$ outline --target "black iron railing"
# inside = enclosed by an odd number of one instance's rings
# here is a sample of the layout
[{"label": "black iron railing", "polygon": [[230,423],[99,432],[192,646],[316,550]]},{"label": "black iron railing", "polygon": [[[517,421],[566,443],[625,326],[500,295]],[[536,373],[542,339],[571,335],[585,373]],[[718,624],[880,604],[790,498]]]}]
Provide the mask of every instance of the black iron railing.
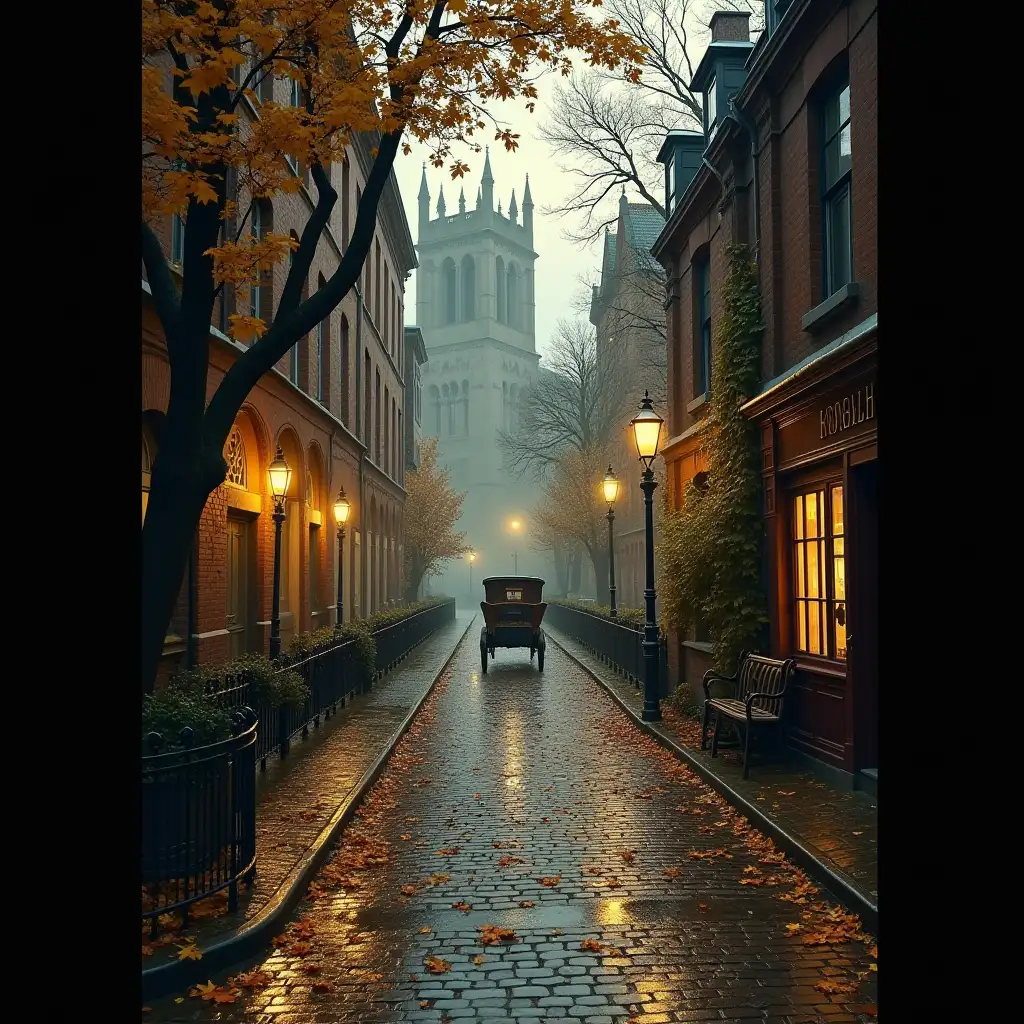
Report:
[{"label": "black iron railing", "polygon": [[444,624],[454,621],[456,613],[456,602],[452,599],[423,610],[397,622],[385,626],[373,633],[376,644],[376,672],[378,676],[390,671],[396,664],[407,656],[411,650]]},{"label": "black iron railing", "polygon": [[151,919],[154,938],[161,914],[180,910],[186,927],[190,904],[227,888],[229,910],[236,910],[238,880],[250,883],[255,870],[256,850],[255,762],[258,727],[255,714],[248,708],[238,708],[234,713],[231,738],[201,747],[192,747],[192,729],[184,729],[179,739],[181,747],[161,754],[165,738],[154,732],[145,737],[142,761],[142,848],[143,916]]},{"label": "black iron railing", "polygon": [[[610,618],[558,603],[549,603],[544,617],[549,624],[585,646],[604,662],[629,679],[636,688],[642,686],[644,677],[643,631]],[[670,695],[666,638],[660,635],[659,670],[659,697],[663,699]]]}]

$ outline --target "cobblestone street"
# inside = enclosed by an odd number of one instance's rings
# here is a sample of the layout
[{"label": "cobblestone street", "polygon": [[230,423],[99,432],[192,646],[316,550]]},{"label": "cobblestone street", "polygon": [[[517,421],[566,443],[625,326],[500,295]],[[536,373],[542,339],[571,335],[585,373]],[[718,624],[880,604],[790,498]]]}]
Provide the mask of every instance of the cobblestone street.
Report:
[{"label": "cobblestone street", "polygon": [[363,809],[341,837],[339,854],[299,909],[279,947],[211,978],[221,996],[181,993],[152,1002],[143,1022],[244,1021],[253,1024],[328,1024],[332,1022],[581,1019],[587,1023],[763,1020],[801,1024],[876,1020],[875,948],[853,918],[789,864],[688,769],[635,728],[592,679],[552,643],[542,675],[523,651],[499,651],[486,676],[481,673],[475,624]]}]

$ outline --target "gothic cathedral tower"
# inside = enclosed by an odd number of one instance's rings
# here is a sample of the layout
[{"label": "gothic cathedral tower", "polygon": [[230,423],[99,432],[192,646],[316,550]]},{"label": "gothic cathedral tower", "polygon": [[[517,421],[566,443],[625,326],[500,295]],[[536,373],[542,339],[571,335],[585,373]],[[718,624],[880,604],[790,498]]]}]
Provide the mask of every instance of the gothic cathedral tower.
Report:
[{"label": "gothic cathedral tower", "polygon": [[[459,526],[477,555],[473,570],[472,606],[483,597],[478,581],[491,574],[543,575],[543,559],[531,547],[530,508],[535,498],[529,483],[505,472],[497,433],[517,430],[522,400],[536,379],[539,359],[535,344],[533,206],[527,174],[521,222],[514,189],[506,213],[494,208],[494,183],[488,153],[474,209],[468,211],[464,191],[460,190],[457,213],[448,214],[442,184],[437,199],[435,220],[430,218],[430,197],[425,166],[419,193],[416,307],[428,357],[423,374],[423,435],[439,437],[439,464],[450,467],[452,487],[467,493]],[[451,561],[430,590],[462,598],[469,594],[468,563]]]}]

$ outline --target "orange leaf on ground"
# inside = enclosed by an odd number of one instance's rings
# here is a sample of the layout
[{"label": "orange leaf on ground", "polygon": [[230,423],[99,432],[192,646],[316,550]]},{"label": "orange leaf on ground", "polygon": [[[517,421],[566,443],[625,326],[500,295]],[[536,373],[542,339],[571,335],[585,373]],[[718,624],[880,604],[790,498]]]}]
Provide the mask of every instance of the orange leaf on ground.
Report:
[{"label": "orange leaf on ground", "polygon": [[706,904],[700,903],[697,908],[699,912],[705,913],[709,911],[709,907]]},{"label": "orange leaf on ground", "polygon": [[400,840],[407,841],[412,839],[412,835],[408,833],[404,833],[400,835]]},{"label": "orange leaf on ground", "polygon": [[547,876],[536,879],[539,883],[547,887],[553,887],[558,885],[562,876],[560,874],[556,876]]},{"label": "orange leaf on ground", "polygon": [[313,983],[311,987],[313,992],[322,993],[329,993],[337,991],[337,987],[329,981],[321,980]]},{"label": "orange leaf on ground", "polygon": [[273,982],[273,978],[268,972],[254,969],[248,972],[241,973],[229,979],[229,983],[235,985],[247,988],[260,988],[268,986]]},{"label": "orange leaf on ground", "polygon": [[682,872],[680,868],[676,867],[672,867],[664,870],[663,875],[669,878],[677,878],[681,876]]},{"label": "orange leaf on ground", "polygon": [[467,914],[472,911],[472,906],[464,901],[459,901],[451,905],[453,909],[459,910]]},{"label": "orange leaf on ground", "polygon": [[511,941],[515,939],[515,930],[510,928],[505,928],[489,924],[485,924],[476,928],[480,935],[480,939],[483,945],[492,945],[507,941]]},{"label": "orange leaf on ground", "polygon": [[179,946],[179,953],[176,955],[178,960],[202,960],[202,952],[192,943],[183,946]]},{"label": "orange leaf on ground", "polygon": [[424,959],[424,964],[429,972],[435,974],[440,974],[449,972],[452,968],[452,964],[448,961],[436,956],[429,956]]},{"label": "orange leaf on ground", "polygon": [[535,901],[529,900],[521,900],[518,905],[522,908],[530,908],[535,906]]},{"label": "orange leaf on ground", "polygon": [[425,926],[419,929],[420,934],[430,934],[432,930],[430,926]]},{"label": "orange leaf on ground", "polygon": [[322,964],[311,962],[300,965],[299,969],[304,973],[311,975],[317,974],[322,971]]},{"label": "orange leaf on ground", "polygon": [[499,859],[498,864],[499,868],[503,868],[516,863],[524,863],[524,859],[513,856],[504,856]]},{"label": "orange leaf on ground", "polygon": [[421,1000],[419,1004],[420,1008],[423,1009],[429,1008],[430,1004],[429,1000]]},{"label": "orange leaf on ground", "polygon": [[586,939],[581,942],[579,947],[580,951],[602,953],[606,950],[605,949],[600,942],[594,939]]},{"label": "orange leaf on ground", "polygon": [[635,858],[635,851],[629,850],[623,850],[618,853],[618,856],[627,864],[632,864]]}]

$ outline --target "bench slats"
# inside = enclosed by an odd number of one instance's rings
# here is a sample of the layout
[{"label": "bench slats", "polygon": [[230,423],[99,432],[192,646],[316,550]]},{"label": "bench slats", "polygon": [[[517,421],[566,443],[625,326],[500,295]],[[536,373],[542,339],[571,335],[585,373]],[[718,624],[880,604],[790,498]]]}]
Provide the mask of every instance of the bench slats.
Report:
[{"label": "bench slats", "polygon": [[[742,720],[746,720],[746,710],[744,701],[717,698],[710,701],[710,706],[728,716]],[[780,716],[764,710],[755,704],[751,708],[751,717],[756,720],[771,721],[777,721]]]}]

